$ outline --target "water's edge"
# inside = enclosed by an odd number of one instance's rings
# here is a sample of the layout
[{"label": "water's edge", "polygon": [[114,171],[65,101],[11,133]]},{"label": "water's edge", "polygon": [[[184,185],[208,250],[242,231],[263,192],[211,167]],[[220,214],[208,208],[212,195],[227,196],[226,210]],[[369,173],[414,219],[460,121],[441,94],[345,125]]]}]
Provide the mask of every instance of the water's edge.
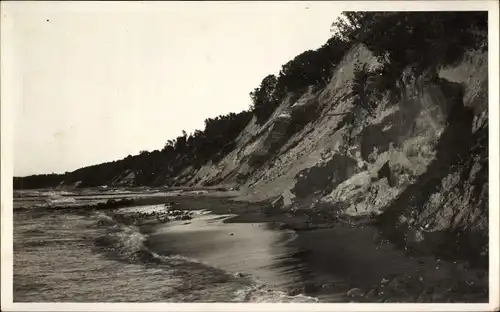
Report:
[{"label": "water's edge", "polygon": [[[15,210],[15,244],[14,296],[16,301],[78,301],[95,300],[100,301],[249,302],[335,302],[358,301],[381,302],[393,300],[403,302],[426,301],[488,302],[487,293],[484,289],[485,274],[466,267],[460,263],[449,263],[434,257],[412,257],[382,238],[375,227],[367,225],[356,227],[338,225],[328,228],[294,232],[292,223],[278,216],[266,216],[262,211],[263,204],[242,203],[219,197],[156,196],[136,201],[137,206],[126,208],[81,209],[77,208],[53,210],[45,208]],[[164,222],[156,211],[174,210],[189,210],[190,217],[183,220]],[[67,287],[74,287],[67,277],[79,271],[79,282],[88,285],[88,290],[75,294],[59,288],[67,281]],[[107,297],[100,297],[95,292],[114,283],[122,285],[118,293],[107,293]],[[111,266],[108,279],[101,285],[95,279]],[[66,258],[82,260],[90,256],[80,267]],[[154,286],[161,287],[144,295],[140,291]],[[49,272],[61,261],[65,262],[53,275]],[[45,283],[32,283],[34,277],[49,281]],[[90,260],[98,268],[85,267]],[[62,247],[72,249],[68,254]],[[125,282],[135,287],[122,286]]]}]

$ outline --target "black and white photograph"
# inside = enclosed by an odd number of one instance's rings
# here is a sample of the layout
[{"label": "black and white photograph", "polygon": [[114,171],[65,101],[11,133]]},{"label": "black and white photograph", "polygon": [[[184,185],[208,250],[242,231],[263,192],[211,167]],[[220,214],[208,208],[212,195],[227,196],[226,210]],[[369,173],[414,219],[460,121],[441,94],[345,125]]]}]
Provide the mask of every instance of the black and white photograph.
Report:
[{"label": "black and white photograph", "polygon": [[[182,303],[208,304],[199,310],[217,310],[217,304],[225,304],[225,311],[246,309],[244,303],[273,310],[317,310],[332,304],[344,311],[369,303],[374,310],[405,310],[394,303],[439,309],[459,311],[498,311],[498,190],[498,1],[376,1],[137,2],[6,1],[1,3],[2,33],[2,310],[6,311],[51,310],[50,304],[66,304],[56,309],[99,309],[99,304],[120,303],[122,308],[108,306],[102,311],[148,310],[128,303],[158,304],[157,311],[184,309]],[[289,303],[280,308],[272,303]]]}]

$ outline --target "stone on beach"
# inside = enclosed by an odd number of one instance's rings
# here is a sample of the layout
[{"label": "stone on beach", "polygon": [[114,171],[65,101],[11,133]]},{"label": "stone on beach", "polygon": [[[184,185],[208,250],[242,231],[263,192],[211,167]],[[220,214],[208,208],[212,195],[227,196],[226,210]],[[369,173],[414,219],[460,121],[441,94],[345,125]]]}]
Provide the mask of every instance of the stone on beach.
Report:
[{"label": "stone on beach", "polygon": [[347,296],[352,298],[361,297],[365,294],[364,293],[361,289],[357,288],[352,288],[347,292]]}]

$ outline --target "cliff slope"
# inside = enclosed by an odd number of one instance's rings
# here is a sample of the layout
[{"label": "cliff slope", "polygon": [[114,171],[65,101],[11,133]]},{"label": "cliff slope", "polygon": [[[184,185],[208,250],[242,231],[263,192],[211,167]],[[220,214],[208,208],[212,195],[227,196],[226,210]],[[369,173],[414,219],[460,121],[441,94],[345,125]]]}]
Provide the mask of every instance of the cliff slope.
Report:
[{"label": "cliff slope", "polygon": [[[356,68],[365,63],[367,71],[375,71],[380,65],[370,51],[362,45],[357,45],[347,53],[326,86],[318,90],[310,88],[295,101],[289,96],[285,98],[264,125],[258,127],[254,118],[238,137],[235,149],[216,164],[208,164],[197,170],[189,166],[183,171],[181,183],[191,185],[221,184],[239,186],[241,193],[238,200],[253,201],[271,200],[276,208],[286,211],[308,210],[326,215],[325,222],[330,222],[334,219],[371,219],[386,223],[398,229],[405,244],[413,246],[427,238],[437,250],[447,243],[448,234],[465,233],[466,240],[474,240],[475,252],[485,254],[488,228],[488,174],[487,53],[478,51],[469,51],[457,65],[440,68],[437,77],[426,73],[415,77],[408,68],[405,72],[399,94],[385,93],[377,102],[375,110],[369,114],[361,110],[354,89]],[[308,118],[305,127],[293,133],[288,130],[301,119]],[[368,97],[374,80],[364,85],[363,93]],[[459,249],[461,241],[453,243]]]}]

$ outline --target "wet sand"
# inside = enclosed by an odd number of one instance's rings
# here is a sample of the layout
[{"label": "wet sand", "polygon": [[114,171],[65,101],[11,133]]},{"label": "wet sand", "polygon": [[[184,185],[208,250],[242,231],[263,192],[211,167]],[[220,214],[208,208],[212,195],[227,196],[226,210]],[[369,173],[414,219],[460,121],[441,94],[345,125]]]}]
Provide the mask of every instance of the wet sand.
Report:
[{"label": "wet sand", "polygon": [[[371,227],[353,228],[342,226],[331,228],[297,232],[281,229],[272,223],[225,223],[227,216],[206,215],[188,222],[176,222],[157,228],[155,232],[151,233],[147,242],[148,248],[161,255],[179,254],[225,270],[235,274],[247,274],[260,282],[293,295],[301,293],[328,302],[343,302],[353,300],[346,295],[352,288],[360,288],[365,293],[387,280],[400,276],[417,277],[423,278],[414,291],[418,294],[422,289],[439,281],[453,278],[455,273],[452,266],[432,257],[410,258],[389,243],[375,241],[377,230]],[[415,293],[403,294],[400,300],[414,301]],[[372,298],[367,301],[376,301]]]},{"label": "wet sand", "polygon": [[243,274],[251,276],[257,280],[277,288],[289,287],[295,274],[298,279],[299,277],[296,273],[288,275],[280,274],[281,258],[286,258],[292,253],[292,247],[285,245],[287,241],[293,238],[295,234],[291,231],[277,231],[267,228],[265,223],[222,223],[223,216],[211,215],[206,215],[194,219],[189,222],[173,222],[157,229],[154,233],[150,234],[146,244],[149,249],[161,255],[179,254],[225,270],[235,274]]},{"label": "wet sand", "polygon": [[[264,283],[292,294],[302,294],[317,297],[322,301],[334,302],[359,301],[387,301],[412,302],[420,300],[441,302],[448,300],[463,301],[460,291],[467,292],[475,286],[473,297],[464,297],[463,302],[474,301],[487,301],[487,278],[477,270],[468,268],[466,262],[447,262],[433,256],[412,256],[384,239],[376,227],[369,225],[352,227],[344,224],[331,224],[331,228],[318,228],[304,231],[305,216],[290,216],[282,214],[270,215],[265,213],[267,203],[249,204],[218,198],[183,198],[178,202],[182,209],[199,208],[210,210],[214,214],[186,223],[167,224],[152,230],[148,243],[151,249],[161,254],[176,253],[191,257],[231,272],[249,274]],[[363,295],[355,298],[346,294],[354,288],[359,288]],[[381,291],[386,282],[395,287],[397,292]],[[441,294],[457,287],[462,289],[450,296]],[[382,295],[365,296],[374,290]],[[430,298],[423,298],[422,293],[431,293]]]}]

